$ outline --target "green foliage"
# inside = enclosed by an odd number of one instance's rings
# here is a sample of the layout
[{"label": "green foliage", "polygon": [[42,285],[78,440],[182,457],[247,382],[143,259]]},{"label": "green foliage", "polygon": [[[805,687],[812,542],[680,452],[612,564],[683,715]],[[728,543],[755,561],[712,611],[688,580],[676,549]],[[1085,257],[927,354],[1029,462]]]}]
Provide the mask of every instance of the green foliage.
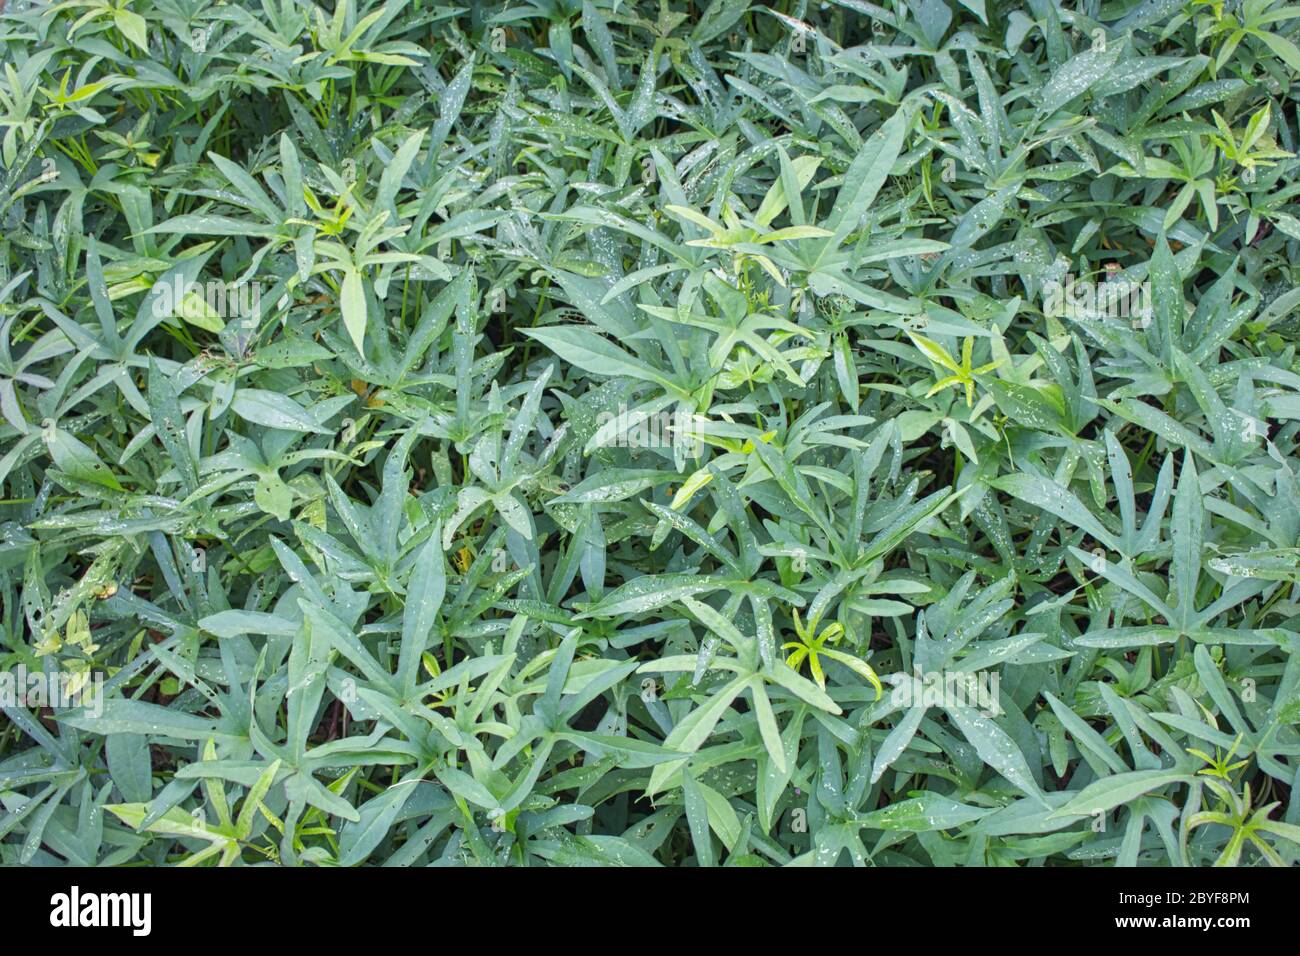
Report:
[{"label": "green foliage", "polygon": [[0,627],[0,863],[94,865],[1293,865],[1300,861],[1300,369],[1298,365],[1300,8],[1271,0],[1165,2],[866,0],[511,0],[454,7],[416,0],[11,2],[0,16],[0,216]]}]

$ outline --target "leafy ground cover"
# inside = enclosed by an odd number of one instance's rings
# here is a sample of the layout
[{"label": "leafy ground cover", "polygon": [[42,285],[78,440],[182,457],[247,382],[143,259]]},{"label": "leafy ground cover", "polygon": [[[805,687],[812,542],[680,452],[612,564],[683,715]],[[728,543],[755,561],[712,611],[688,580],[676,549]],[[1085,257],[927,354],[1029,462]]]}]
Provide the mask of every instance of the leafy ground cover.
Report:
[{"label": "leafy ground cover", "polygon": [[1297,143],[1300,8],[1272,0],[806,2],[566,0],[472,4],[271,0],[10,0],[0,20],[0,522],[0,805],[0,861],[6,864],[627,865],[1288,865],[1300,859],[1300,559]]}]

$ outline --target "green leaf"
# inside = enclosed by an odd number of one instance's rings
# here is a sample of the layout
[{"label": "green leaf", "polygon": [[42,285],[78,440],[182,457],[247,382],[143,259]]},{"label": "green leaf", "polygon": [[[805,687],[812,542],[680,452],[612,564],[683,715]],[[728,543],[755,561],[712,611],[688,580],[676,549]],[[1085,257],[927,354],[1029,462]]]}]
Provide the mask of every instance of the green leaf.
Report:
[{"label": "green leaf", "polygon": [[1146,794],[1174,783],[1190,783],[1193,778],[1185,772],[1170,770],[1139,770],[1105,777],[1090,784],[1070,800],[1052,813],[1052,817],[1073,816],[1084,816],[1106,812]]},{"label": "green leaf", "polygon": [[364,353],[364,341],[367,324],[367,306],[363,278],[356,268],[349,268],[344,271],[340,295],[340,303],[345,327],[358,352]]}]

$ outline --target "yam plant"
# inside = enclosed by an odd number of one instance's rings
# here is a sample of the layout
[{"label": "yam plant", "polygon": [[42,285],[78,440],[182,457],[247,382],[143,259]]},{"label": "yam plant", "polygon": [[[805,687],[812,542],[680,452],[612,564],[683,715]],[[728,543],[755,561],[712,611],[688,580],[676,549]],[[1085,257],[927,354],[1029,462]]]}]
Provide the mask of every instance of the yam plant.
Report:
[{"label": "yam plant", "polygon": [[1300,861],[1300,149],[1300,8],[1279,0],[776,0],[452,0],[9,0],[0,17],[0,857],[4,865],[1259,867]]}]

